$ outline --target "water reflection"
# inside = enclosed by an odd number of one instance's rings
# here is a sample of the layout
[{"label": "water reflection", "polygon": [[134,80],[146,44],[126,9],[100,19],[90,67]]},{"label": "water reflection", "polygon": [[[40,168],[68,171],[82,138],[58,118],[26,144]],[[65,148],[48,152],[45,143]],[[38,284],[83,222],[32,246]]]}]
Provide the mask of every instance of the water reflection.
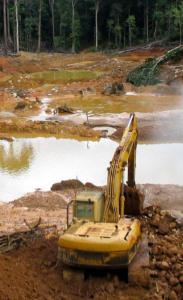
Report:
[{"label": "water reflection", "polygon": [[24,140],[22,143],[19,143],[18,140],[13,141],[15,142],[11,142],[3,141],[0,145],[0,168],[6,172],[11,173],[22,172],[29,168],[33,157],[34,150],[32,146]]},{"label": "water reflection", "polygon": [[[91,182],[97,185],[105,185],[107,180],[107,168],[115,150],[119,143],[114,142],[109,139],[102,139],[99,141],[81,141],[64,139],[48,138],[42,138],[21,139],[17,139],[11,144],[0,140],[0,183],[0,200],[8,202],[22,196],[28,192],[33,192],[37,188],[44,190],[49,190],[53,183],[63,180],[78,178],[81,182]],[[183,161],[182,157],[183,149],[183,144],[173,144],[143,145],[139,144],[137,154],[137,162],[136,183],[143,183],[176,184],[182,185],[183,169]]]}]

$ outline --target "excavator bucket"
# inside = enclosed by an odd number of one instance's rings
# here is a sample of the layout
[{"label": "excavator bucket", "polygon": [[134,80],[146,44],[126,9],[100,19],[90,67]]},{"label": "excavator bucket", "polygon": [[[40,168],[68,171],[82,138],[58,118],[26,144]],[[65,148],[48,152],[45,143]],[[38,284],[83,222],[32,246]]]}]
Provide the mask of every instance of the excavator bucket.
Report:
[{"label": "excavator bucket", "polygon": [[145,198],[145,195],[141,193],[138,189],[129,187],[130,186],[125,185],[124,190],[125,203],[124,206],[124,214],[127,215],[141,215],[143,207],[143,203]]}]

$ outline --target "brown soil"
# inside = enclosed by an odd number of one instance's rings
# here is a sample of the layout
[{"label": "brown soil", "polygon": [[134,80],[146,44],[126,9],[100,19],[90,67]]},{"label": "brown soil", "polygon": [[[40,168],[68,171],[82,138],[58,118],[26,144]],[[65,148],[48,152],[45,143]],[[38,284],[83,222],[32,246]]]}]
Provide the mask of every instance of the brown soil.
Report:
[{"label": "brown soil", "polygon": [[[162,299],[166,296],[171,300],[171,295],[175,290],[176,299],[181,299],[182,291],[182,287],[183,247],[182,249],[183,237],[182,225],[183,217],[183,211],[181,211],[183,188],[174,186],[164,186],[145,185],[137,187],[145,193],[146,197],[144,205],[145,208],[140,219],[142,223],[142,230],[149,237],[150,255],[150,268],[151,272],[150,285],[150,289],[127,284],[122,275],[124,271],[118,272],[111,272],[110,270],[100,274],[94,273],[85,281],[78,281],[77,276],[75,280],[71,282],[64,281],[62,277],[64,266],[57,261],[57,243],[60,232],[65,228],[66,216],[66,203],[72,199],[74,195],[73,189],[68,189],[55,192],[42,192],[38,191],[34,193],[28,194],[10,204],[2,204],[0,211],[1,228],[0,243],[1,248],[0,273],[0,291],[2,300],[9,299],[64,299],[113,299],[151,299],[152,294],[155,299]],[[62,183],[60,187],[71,185],[71,181],[67,184]],[[171,286],[171,280],[175,280],[175,285]],[[163,211],[159,208],[158,204],[162,205]],[[174,202],[171,207],[172,197],[173,195]]]},{"label": "brown soil", "polygon": [[[8,204],[0,203],[0,299],[5,300],[43,299],[47,300],[92,299],[120,299],[130,300],[135,299],[182,299],[183,291],[183,241],[182,226],[183,218],[182,203],[183,187],[153,185],[147,184],[138,187],[145,195],[144,212],[140,218],[143,226],[143,231],[149,237],[151,278],[150,282],[150,291],[144,288],[129,285],[121,278],[121,274],[113,274],[109,272],[99,275],[94,273],[84,282],[78,284],[77,280],[70,282],[64,282],[62,277],[63,265],[57,262],[57,244],[58,236],[65,227],[66,221],[66,204],[74,197],[74,192],[68,186],[64,186],[65,190],[44,192],[39,191],[29,194]],[[15,121],[12,117],[1,118],[0,123],[1,138],[8,138],[14,134],[58,134],[62,136],[88,137],[88,138],[105,136],[104,131],[94,131],[92,127],[100,125],[114,126],[118,129],[111,138],[117,139],[121,138],[122,129],[126,124],[126,120],[121,128],[121,120],[114,123],[104,120],[90,122],[90,127],[84,124],[80,125],[66,122],[53,124],[49,122],[34,122],[27,119],[28,116],[38,115],[41,105],[34,99],[44,97],[50,92],[51,88],[40,88],[46,82],[41,79],[37,81],[26,75],[38,71],[69,69],[83,69],[99,71],[109,71],[110,75],[102,77],[100,81],[94,80],[90,82],[90,87],[93,87],[99,96],[108,82],[124,82],[129,71],[140,64],[143,60],[152,53],[147,53],[130,55],[124,60],[121,56],[109,57],[103,53],[74,55],[49,54],[31,54],[21,53],[21,57],[7,58],[0,57],[0,78],[6,76],[13,75],[12,79],[5,82],[0,80],[0,101],[1,105],[0,112],[6,110],[13,113],[18,102],[25,99],[28,104],[23,110],[18,110],[19,118]],[[156,141],[183,142],[183,124],[179,115],[173,115],[174,127],[169,115],[162,118],[156,115],[139,118],[139,139],[143,141]],[[57,93],[66,97],[71,97],[88,86],[88,82],[77,82],[68,84],[63,82]],[[164,66],[164,72],[168,82],[173,81],[175,87],[182,77],[181,69],[175,66]],[[152,92],[152,88],[135,88],[126,84],[126,90],[140,92]],[[23,90],[29,90],[29,94],[21,94],[19,100],[16,95]],[[168,95],[173,91],[166,87]],[[158,51],[158,53],[153,52],[152,55],[163,53]],[[174,92],[180,92],[174,88]]]}]

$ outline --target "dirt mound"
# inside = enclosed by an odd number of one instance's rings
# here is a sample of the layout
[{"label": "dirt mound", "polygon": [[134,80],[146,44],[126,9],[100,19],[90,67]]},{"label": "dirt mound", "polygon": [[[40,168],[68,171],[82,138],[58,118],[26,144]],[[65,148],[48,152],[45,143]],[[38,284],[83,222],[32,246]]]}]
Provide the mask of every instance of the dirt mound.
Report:
[{"label": "dirt mound", "polygon": [[85,186],[86,187],[90,188],[95,187],[95,185],[89,182],[88,182],[84,184],[81,181],[74,179],[70,180],[65,180],[64,182],[64,180],[59,183],[54,183],[51,188],[52,191],[59,191],[59,190],[61,191],[67,189],[79,189]]},{"label": "dirt mound", "polygon": [[[11,202],[14,206],[15,207],[26,207],[30,209],[36,209],[51,210],[55,210],[62,209],[66,207],[66,202],[62,194],[49,192],[38,191],[34,193],[29,193],[24,196],[21,198]],[[50,198],[52,199],[51,204],[50,202]]]},{"label": "dirt mound", "polygon": [[69,180],[62,181],[59,183],[54,183],[51,188],[52,191],[55,191],[69,189],[75,189],[83,187],[85,185],[82,182],[76,179],[73,179]]},{"label": "dirt mound", "polygon": [[57,268],[57,270],[51,269],[56,265],[57,259],[57,238],[55,237],[49,240],[44,240],[31,246],[27,248],[20,249],[19,251],[15,252],[10,255],[0,255],[0,286],[1,300],[40,299],[61,299],[61,275],[60,268]]}]

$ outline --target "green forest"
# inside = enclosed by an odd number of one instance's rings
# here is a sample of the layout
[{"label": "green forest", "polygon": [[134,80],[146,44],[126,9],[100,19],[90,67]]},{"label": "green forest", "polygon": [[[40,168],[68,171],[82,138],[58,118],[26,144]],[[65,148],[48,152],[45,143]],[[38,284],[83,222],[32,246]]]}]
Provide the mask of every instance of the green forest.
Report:
[{"label": "green forest", "polygon": [[52,51],[77,53],[85,49],[89,51],[107,51],[151,43],[162,40],[164,44],[177,43],[181,44],[182,40],[183,12],[183,1],[177,0],[74,0],[0,0],[0,46],[5,55],[10,51],[19,52],[19,50],[40,52],[41,51]]}]

